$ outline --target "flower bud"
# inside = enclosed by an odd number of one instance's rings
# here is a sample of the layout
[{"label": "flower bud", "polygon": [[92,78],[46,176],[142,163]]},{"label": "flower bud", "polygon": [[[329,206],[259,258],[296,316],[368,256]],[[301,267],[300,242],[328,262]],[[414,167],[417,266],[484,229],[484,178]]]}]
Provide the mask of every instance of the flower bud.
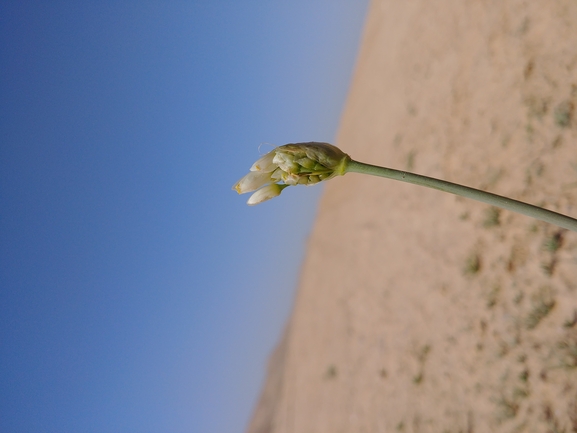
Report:
[{"label": "flower bud", "polygon": [[280,185],[275,183],[266,186],[260,189],[253,194],[251,196],[247,202],[248,205],[255,205],[263,202],[273,198],[279,196],[286,185]]},{"label": "flower bud", "polygon": [[284,187],[292,185],[305,185],[309,186],[345,173],[347,164],[351,160],[349,156],[336,147],[328,143],[316,142],[290,143],[276,148],[256,161],[250,169],[250,173],[243,177],[233,188],[240,194],[257,190],[249,199],[248,204],[252,205],[257,204],[272,198],[278,196]]},{"label": "flower bud", "polygon": [[254,191],[270,183],[271,181],[271,173],[256,171],[251,171],[240,180],[232,187],[240,194]]}]

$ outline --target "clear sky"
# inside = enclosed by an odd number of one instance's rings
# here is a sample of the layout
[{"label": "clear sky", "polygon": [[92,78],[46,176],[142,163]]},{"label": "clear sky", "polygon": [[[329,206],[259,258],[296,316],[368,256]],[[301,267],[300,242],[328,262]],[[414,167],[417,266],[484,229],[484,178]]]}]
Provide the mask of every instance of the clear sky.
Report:
[{"label": "clear sky", "polygon": [[308,235],[322,187],[290,187],[281,197],[252,208],[230,188],[237,181],[268,146],[303,141],[333,141],[348,90],[367,8],[368,0],[216,1],[4,1],[0,3],[0,432],[244,432],[262,385],[267,361],[290,312]]}]

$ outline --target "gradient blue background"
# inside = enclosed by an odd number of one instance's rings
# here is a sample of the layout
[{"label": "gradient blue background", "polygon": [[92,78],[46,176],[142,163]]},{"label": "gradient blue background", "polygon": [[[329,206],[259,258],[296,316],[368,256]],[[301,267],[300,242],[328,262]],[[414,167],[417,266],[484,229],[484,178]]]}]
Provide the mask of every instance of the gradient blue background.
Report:
[{"label": "gradient blue background", "polygon": [[259,156],[259,144],[333,140],[351,77],[368,1],[206,1],[56,1],[52,2],[2,1],[0,14],[0,432],[244,432],[264,379],[266,362],[290,311],[307,237],[322,188],[289,188],[279,199],[251,208],[230,188]]}]

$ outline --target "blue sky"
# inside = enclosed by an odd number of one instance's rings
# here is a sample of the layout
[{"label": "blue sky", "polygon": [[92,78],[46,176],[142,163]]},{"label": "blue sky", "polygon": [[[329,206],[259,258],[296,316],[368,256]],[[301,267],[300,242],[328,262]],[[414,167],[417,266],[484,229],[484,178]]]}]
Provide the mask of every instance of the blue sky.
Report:
[{"label": "blue sky", "polygon": [[290,312],[308,235],[322,187],[287,189],[280,198],[251,208],[231,188],[267,146],[302,141],[333,141],[349,86],[368,1],[300,0],[292,1],[143,1],[55,2],[3,1],[0,11],[0,432],[243,432],[263,382],[266,363]]}]

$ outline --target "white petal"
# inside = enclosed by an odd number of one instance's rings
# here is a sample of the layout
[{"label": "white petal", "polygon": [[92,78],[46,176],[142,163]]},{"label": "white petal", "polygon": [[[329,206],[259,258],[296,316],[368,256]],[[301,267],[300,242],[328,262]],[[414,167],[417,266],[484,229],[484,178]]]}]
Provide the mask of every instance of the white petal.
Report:
[{"label": "white petal", "polygon": [[272,184],[264,187],[260,189],[253,194],[251,196],[247,202],[248,205],[255,205],[263,202],[278,196],[281,194],[283,188],[277,184]]},{"label": "white petal", "polygon": [[275,151],[271,151],[256,161],[250,169],[251,172],[254,171],[272,172],[277,168],[276,164],[272,163],[275,156]]},{"label": "white petal", "polygon": [[271,178],[274,183],[281,181],[283,177],[284,172],[279,168],[278,168],[273,172],[271,174]]},{"label": "white petal", "polygon": [[239,194],[241,194],[249,192],[254,191],[271,182],[271,173],[258,171],[253,171],[248,174],[238,181],[233,187]]},{"label": "white petal", "polygon": [[288,173],[299,173],[300,166],[294,161],[294,156],[288,153],[282,152],[277,152],[273,159],[273,163],[277,165],[280,169]]},{"label": "white petal", "polygon": [[283,182],[287,185],[297,185],[299,182],[300,177],[297,175],[289,173],[283,172],[282,173],[282,178]]}]

